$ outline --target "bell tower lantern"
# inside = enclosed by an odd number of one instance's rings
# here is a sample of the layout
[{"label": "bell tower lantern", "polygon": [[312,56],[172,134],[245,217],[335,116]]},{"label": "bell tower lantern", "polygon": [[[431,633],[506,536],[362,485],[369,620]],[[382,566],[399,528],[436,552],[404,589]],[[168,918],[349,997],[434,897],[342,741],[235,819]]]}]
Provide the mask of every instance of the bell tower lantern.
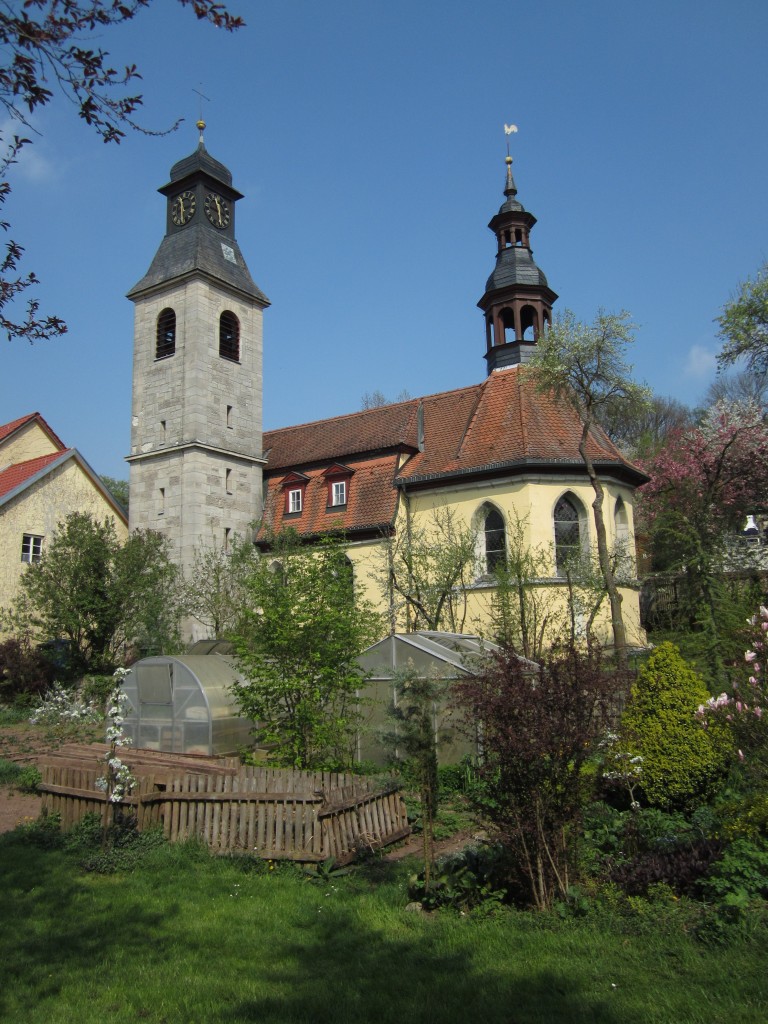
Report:
[{"label": "bell tower lantern", "polygon": [[549,288],[546,277],[534,262],[529,236],[537,220],[517,199],[517,191],[512,174],[512,157],[508,155],[506,161],[505,201],[487,226],[495,233],[497,244],[496,265],[486,284],[485,292],[478,304],[485,314],[486,328],[486,359],[489,373],[527,361],[546,325],[551,322],[552,306],[558,295]]}]

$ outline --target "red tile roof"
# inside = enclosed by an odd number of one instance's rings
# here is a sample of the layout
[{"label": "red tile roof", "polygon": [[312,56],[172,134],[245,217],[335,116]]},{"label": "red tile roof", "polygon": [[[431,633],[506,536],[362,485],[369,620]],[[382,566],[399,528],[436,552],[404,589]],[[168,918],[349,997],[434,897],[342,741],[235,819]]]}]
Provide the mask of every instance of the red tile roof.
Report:
[{"label": "red tile roof", "polygon": [[415,451],[418,444],[417,421],[419,400],[414,400],[302,425],[265,432],[263,442],[269,470],[321,462],[343,461],[346,465],[352,455],[377,451],[409,448]]},{"label": "red tile roof", "polygon": [[328,508],[328,479],[324,474],[324,465],[305,472],[304,501],[301,515],[285,515],[284,483],[287,473],[276,473],[264,478],[265,510],[259,537],[264,540],[269,532],[276,533],[287,527],[292,527],[304,535],[316,535],[338,528],[348,534],[385,529],[394,521],[397,493],[393,483],[398,457],[395,453],[378,457],[347,459],[346,466],[353,472],[348,481],[348,500],[346,506]]},{"label": "red tile roof", "polygon": [[3,425],[0,425],[0,443],[28,422],[37,421],[41,427],[49,436],[52,441],[61,451],[65,451],[65,446],[59,437],[55,434],[39,412],[34,412]]},{"label": "red tile roof", "polygon": [[64,449],[64,450],[12,465],[0,473],[0,499],[7,495],[21,485],[27,482],[37,474],[73,451],[72,449]]},{"label": "red tile roof", "polygon": [[[557,400],[553,395],[538,392],[533,374],[520,365],[492,374],[476,387],[424,398],[424,449],[410,459],[400,475],[403,481],[488,471],[503,466],[535,466],[582,463],[578,447],[582,429],[577,414],[566,402]],[[609,463],[632,476],[639,474],[600,429],[591,432],[588,445],[591,457],[601,464]]]},{"label": "red tile roof", "polygon": [[[326,420],[264,433],[266,521],[274,531],[289,523],[304,534],[316,534],[337,523],[347,531],[370,529],[393,522],[396,505],[396,479],[409,486],[470,475],[489,476],[499,472],[556,469],[571,466],[584,470],[578,448],[582,427],[574,410],[566,403],[537,391],[532,373],[521,365],[494,373],[477,385]],[[628,462],[599,428],[590,435],[589,448],[595,462],[637,485],[645,479],[641,471]],[[341,516],[326,511],[327,484],[322,475],[327,466],[340,461],[356,471],[349,484],[349,505]],[[308,478],[303,513],[285,517],[282,484],[289,471],[304,473]],[[420,413],[423,427],[423,443],[419,451]]]}]

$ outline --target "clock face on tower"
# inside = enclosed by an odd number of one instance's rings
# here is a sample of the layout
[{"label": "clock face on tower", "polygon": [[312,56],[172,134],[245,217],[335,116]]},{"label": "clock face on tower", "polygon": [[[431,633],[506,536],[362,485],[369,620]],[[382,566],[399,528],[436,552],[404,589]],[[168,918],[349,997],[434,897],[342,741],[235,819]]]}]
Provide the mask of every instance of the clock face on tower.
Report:
[{"label": "clock face on tower", "polygon": [[195,213],[196,207],[196,200],[195,193],[191,191],[184,191],[173,199],[171,209],[171,216],[173,223],[177,226],[184,226],[191,220]]},{"label": "clock face on tower", "polygon": [[207,218],[214,227],[220,229],[225,229],[230,223],[231,215],[228,202],[221,196],[215,193],[208,193],[205,198],[204,207]]}]

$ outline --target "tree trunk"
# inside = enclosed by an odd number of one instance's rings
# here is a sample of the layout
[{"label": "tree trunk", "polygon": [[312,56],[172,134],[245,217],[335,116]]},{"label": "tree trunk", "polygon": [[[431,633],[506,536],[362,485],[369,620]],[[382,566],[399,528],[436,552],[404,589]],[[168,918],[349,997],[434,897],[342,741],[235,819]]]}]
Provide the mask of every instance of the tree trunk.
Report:
[{"label": "tree trunk", "polygon": [[626,634],[622,610],[622,597],[619,591],[608,548],[605,520],[603,515],[604,491],[588,451],[588,440],[592,417],[587,417],[583,423],[583,427],[579,449],[596,496],[592,504],[597,540],[599,565],[609,598],[616,661],[621,668],[627,668],[627,651]]}]

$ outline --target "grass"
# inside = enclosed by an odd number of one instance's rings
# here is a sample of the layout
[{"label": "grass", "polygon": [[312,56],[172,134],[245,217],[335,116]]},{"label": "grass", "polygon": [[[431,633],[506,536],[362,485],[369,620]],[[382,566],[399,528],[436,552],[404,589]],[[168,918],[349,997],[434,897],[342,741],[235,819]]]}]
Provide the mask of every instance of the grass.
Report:
[{"label": "grass", "polygon": [[768,1000],[761,937],[745,937],[727,947],[709,948],[690,936],[673,919],[661,928],[655,915],[629,919],[605,914],[568,919],[509,911],[490,918],[446,913],[427,915],[407,911],[407,866],[378,863],[322,885],[306,881],[297,870],[241,859],[215,858],[196,845],[151,846],[135,871],[105,875],[84,872],[78,864],[83,853],[61,848],[35,830],[0,836],[0,921],[0,1019],[9,1024],[93,1024],[147,1021],[156,1024],[367,1024],[442,1024],[481,1021],[485,1024],[749,1024],[768,1018]]}]

